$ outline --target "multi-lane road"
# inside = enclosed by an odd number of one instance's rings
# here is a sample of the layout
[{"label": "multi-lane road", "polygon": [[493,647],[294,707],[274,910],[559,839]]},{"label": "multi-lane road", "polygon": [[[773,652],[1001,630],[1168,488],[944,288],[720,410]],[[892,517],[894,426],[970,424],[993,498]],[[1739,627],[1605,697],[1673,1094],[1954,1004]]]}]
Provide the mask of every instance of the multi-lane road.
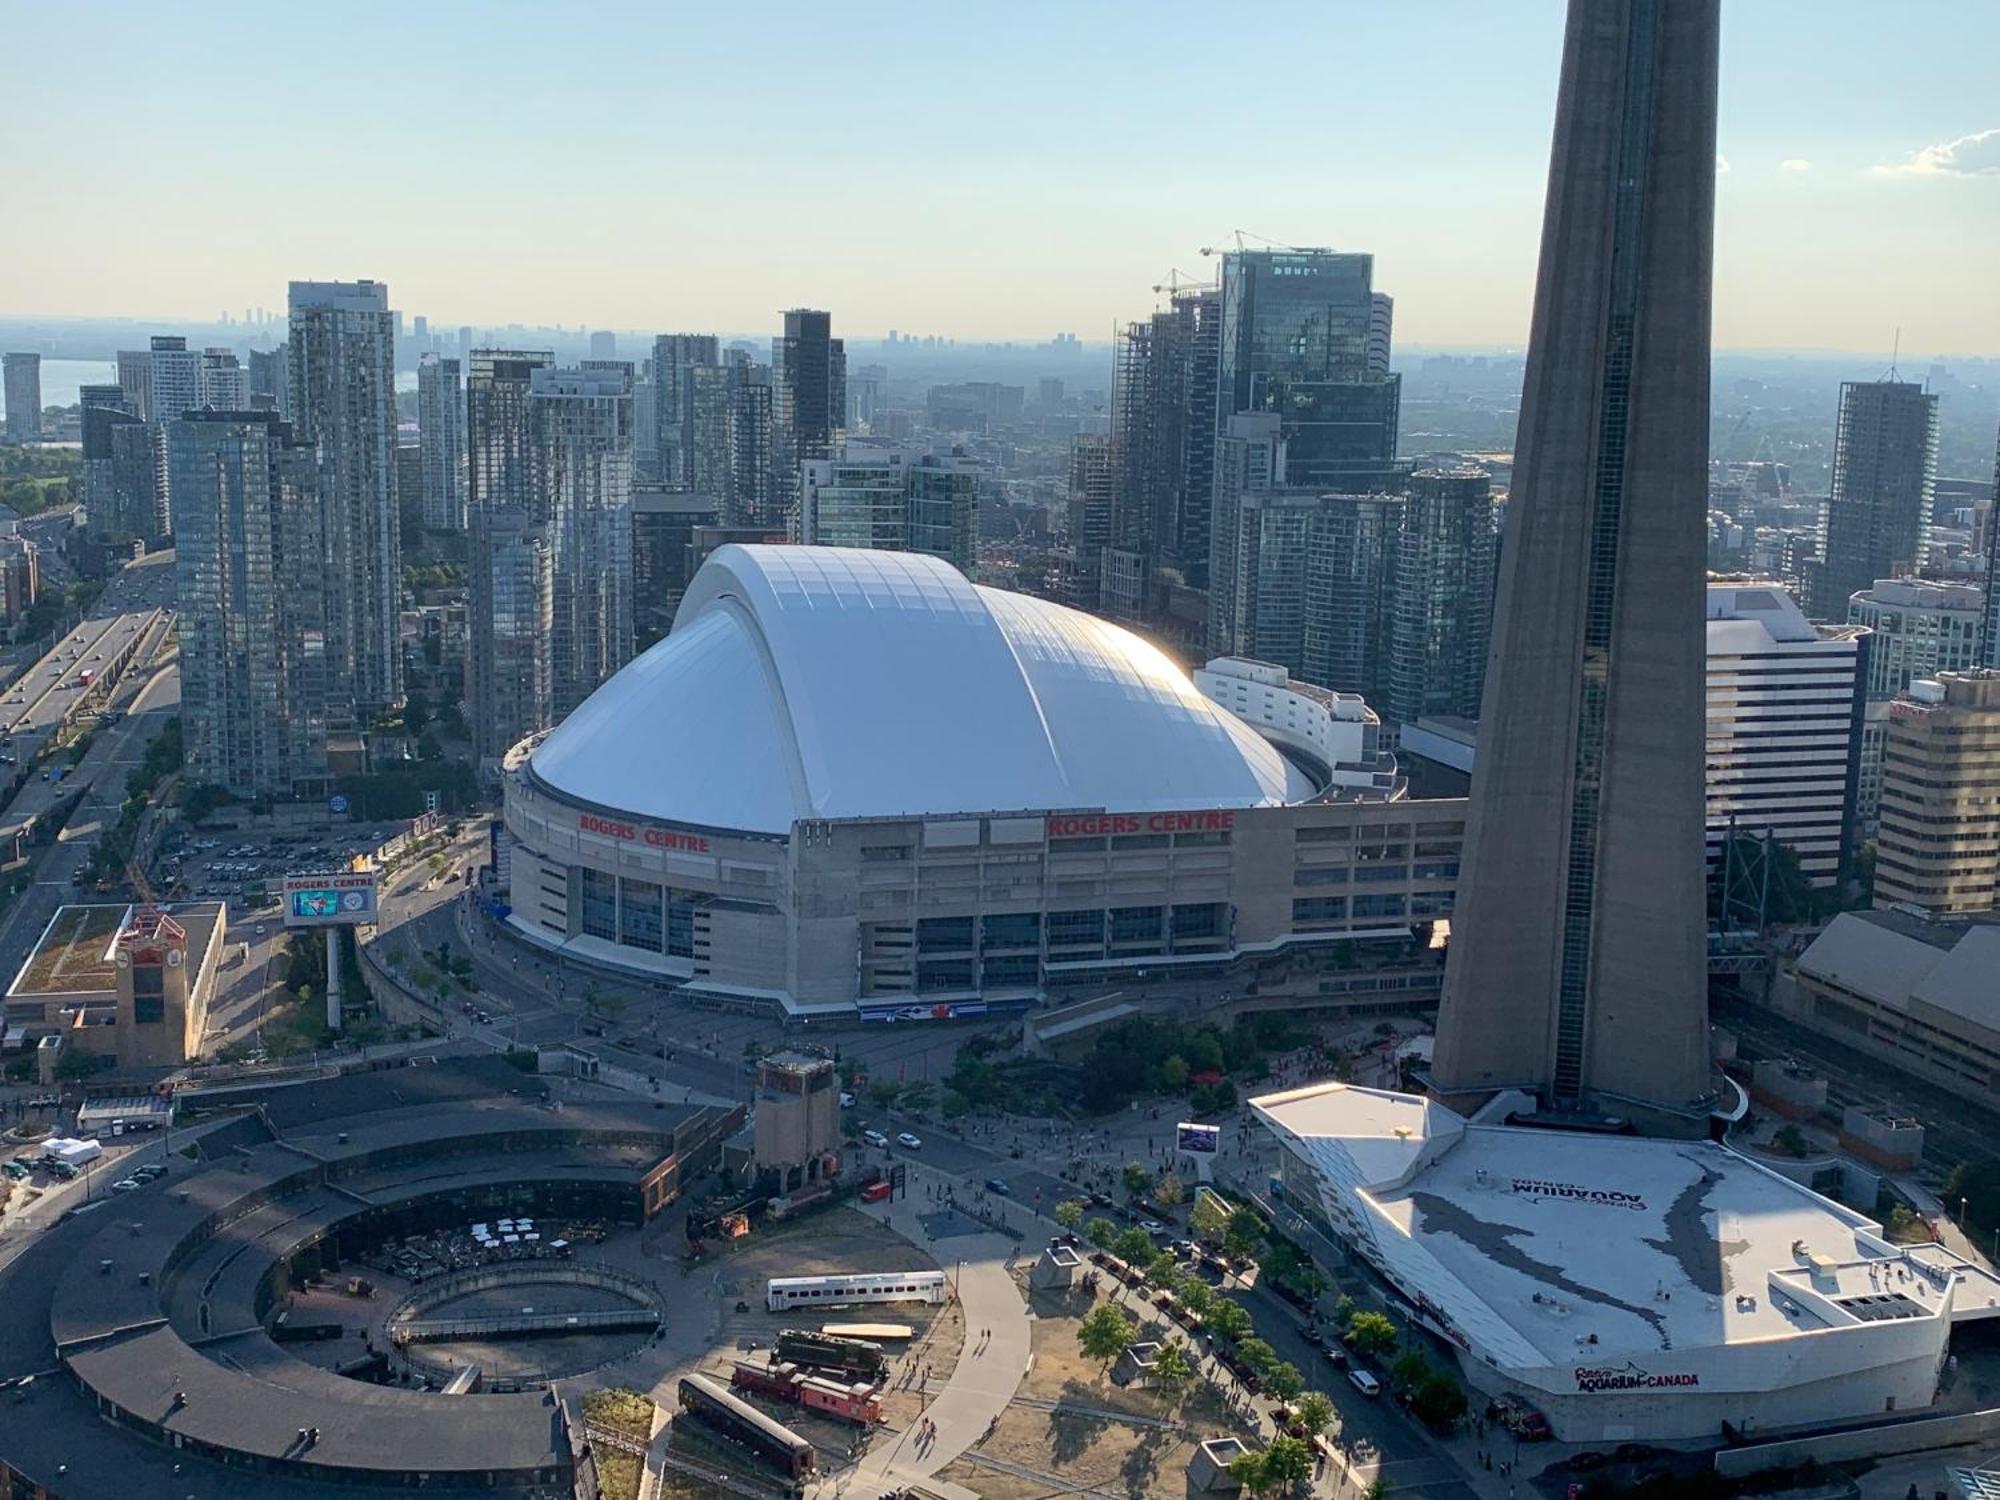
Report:
[{"label": "multi-lane road", "polygon": [[113,679],[147,660],[169,630],[174,594],[173,552],[154,553],[125,567],[108,584],[87,618],[66,632],[0,694],[0,754],[10,758],[0,762],[0,784],[23,777],[0,821],[0,847],[19,834],[67,793],[52,777],[45,781],[32,761],[54,735],[78,715],[112,705],[123,684]]},{"label": "multi-lane road", "polygon": [[114,701],[127,706],[123,717],[100,734],[67,782],[86,786],[83,797],[35,871],[35,882],[0,915],[0,984],[10,983],[59,906],[77,897],[73,878],[86,862],[103,832],[117,821],[124,800],[127,774],[142,763],[147,744],[179,711],[179,679],[176,665],[150,667],[136,663]]}]

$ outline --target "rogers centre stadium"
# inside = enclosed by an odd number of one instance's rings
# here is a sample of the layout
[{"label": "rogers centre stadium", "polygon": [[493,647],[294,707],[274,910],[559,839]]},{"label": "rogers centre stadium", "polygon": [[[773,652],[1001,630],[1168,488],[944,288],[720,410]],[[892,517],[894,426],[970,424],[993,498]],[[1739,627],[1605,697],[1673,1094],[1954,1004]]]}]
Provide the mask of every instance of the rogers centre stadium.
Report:
[{"label": "rogers centre stadium", "polygon": [[1223,974],[1241,960],[1320,953],[1354,938],[1410,945],[1413,929],[1451,910],[1465,803],[1408,800],[1374,714],[1357,698],[1290,681],[1281,667],[1227,658],[1189,674],[1131,631],[1047,601],[973,584],[943,561],[923,555],[814,547],[726,545],[692,579],[668,637],[625,667],[557,727],[509,752],[498,865],[514,930],[586,963],[658,977],[721,1000],[774,1004],[792,1015],[901,1019],[1029,1007],[1075,985],[1139,976]]}]

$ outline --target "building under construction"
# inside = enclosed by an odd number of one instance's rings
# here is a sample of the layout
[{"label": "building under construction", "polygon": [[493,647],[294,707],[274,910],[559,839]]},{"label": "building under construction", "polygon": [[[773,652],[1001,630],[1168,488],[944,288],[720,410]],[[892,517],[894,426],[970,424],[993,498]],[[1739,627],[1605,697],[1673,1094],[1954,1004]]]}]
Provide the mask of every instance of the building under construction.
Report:
[{"label": "building under construction", "polygon": [[[1215,286],[1164,285],[1170,304],[1146,320],[1127,324],[1116,342],[1112,422],[1115,491],[1109,546],[1138,555],[1141,588],[1158,565],[1177,569],[1190,584],[1203,585],[1208,567],[1210,510],[1216,430],[1217,373],[1220,343],[1220,294]],[[1107,598],[1104,607],[1122,611],[1126,598]]]}]

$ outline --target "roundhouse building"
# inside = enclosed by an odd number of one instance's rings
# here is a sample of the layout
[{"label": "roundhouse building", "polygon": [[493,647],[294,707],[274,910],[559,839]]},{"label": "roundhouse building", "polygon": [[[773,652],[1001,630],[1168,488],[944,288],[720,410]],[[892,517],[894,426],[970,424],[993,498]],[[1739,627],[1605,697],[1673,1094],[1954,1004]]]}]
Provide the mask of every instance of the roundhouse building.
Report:
[{"label": "roundhouse building", "polygon": [[553,731],[520,743],[506,759],[510,921],[522,935],[591,963],[661,976],[722,997],[773,1002],[794,1013],[860,1013],[866,1018],[1034,1003],[1068,983],[1129,971],[1216,970],[1240,958],[1370,937],[1407,940],[1414,925],[1450,912],[1465,804],[1408,801],[1372,712],[1353,698],[1294,683],[1272,665],[1223,658],[1204,669],[1201,686],[1132,632],[1046,601],[974,585],[939,559],[914,554],[785,546],[725,546],[691,580],[669,636],[610,680]]}]

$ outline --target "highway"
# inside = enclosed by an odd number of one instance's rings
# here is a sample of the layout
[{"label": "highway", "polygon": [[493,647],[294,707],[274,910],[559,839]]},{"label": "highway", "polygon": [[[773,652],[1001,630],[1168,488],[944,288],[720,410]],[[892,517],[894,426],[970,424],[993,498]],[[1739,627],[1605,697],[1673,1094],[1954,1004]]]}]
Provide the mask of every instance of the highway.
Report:
[{"label": "highway", "polygon": [[0,849],[66,794],[52,779],[44,783],[32,760],[65,723],[83,712],[107,706],[122,685],[112,680],[127,663],[144,660],[169,632],[175,586],[174,553],[164,550],[128,565],[109,582],[89,615],[11,683],[0,701],[0,753],[8,758],[0,767],[20,779],[4,815],[0,815]]},{"label": "highway", "polygon": [[73,885],[73,877],[88,859],[100,833],[116,822],[124,799],[127,774],[142,763],[147,743],[179,712],[178,667],[171,664],[150,669],[136,668],[123,685],[118,701],[130,700],[125,718],[101,732],[66,785],[81,784],[88,789],[35,872],[35,882],[0,915],[0,984],[10,984],[58,907],[69,901],[93,899]]}]

